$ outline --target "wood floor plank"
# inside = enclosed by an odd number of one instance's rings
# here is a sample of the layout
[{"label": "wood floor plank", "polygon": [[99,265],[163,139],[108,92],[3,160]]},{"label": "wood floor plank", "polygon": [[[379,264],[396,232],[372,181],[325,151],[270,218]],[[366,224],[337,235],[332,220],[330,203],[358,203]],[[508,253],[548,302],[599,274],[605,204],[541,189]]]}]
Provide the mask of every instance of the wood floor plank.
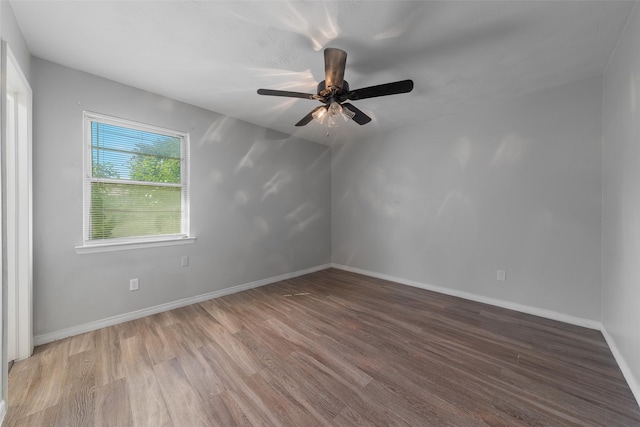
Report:
[{"label": "wood floor plank", "polygon": [[47,408],[43,410],[21,418],[15,419],[7,414],[4,420],[3,425],[15,427],[51,427],[55,426],[55,422],[58,411],[58,404]]},{"label": "wood floor plank", "polygon": [[176,352],[176,358],[191,385],[199,395],[201,401],[206,401],[212,398],[224,390],[224,383],[215,373],[200,352],[192,347],[193,343],[186,339],[182,333],[183,330],[176,326],[167,328],[170,335],[170,339],[177,345]]},{"label": "wood floor plank", "polygon": [[333,391],[334,384],[330,382],[321,381],[314,373],[310,373],[304,366],[295,365],[291,357],[287,357],[282,362],[280,371],[274,373],[274,377],[286,388],[293,392],[297,392],[298,399],[302,399],[307,402],[307,406],[311,407],[310,412],[319,414],[321,418],[330,421],[334,419],[344,408],[346,404],[337,393]]},{"label": "wood floor plank", "polygon": [[271,319],[265,322],[266,325],[277,333],[282,338],[300,346],[300,348],[312,353],[314,357],[337,372],[342,377],[346,378],[351,381],[362,387],[366,385],[371,381],[371,377],[357,368],[346,363],[337,355],[329,352],[324,348],[318,346],[310,339],[283,322],[276,319]]},{"label": "wood floor plank", "polygon": [[252,375],[259,371],[262,367],[259,359],[246,347],[223,327],[220,325],[211,325],[207,328],[207,332],[212,340],[233,359],[235,363],[247,376]]},{"label": "wood floor plank", "polygon": [[4,426],[151,426],[155,427],[212,426],[499,426],[520,427],[543,426],[640,426],[640,410],[601,332],[343,271],[329,269],[124,323],[37,347],[32,357],[15,363],[9,375],[8,407]]},{"label": "wood floor plank", "polygon": [[163,395],[165,402],[170,402],[167,406],[173,424],[182,424],[195,427],[206,426],[212,425],[209,420],[213,418],[211,410],[200,397],[197,392],[191,385],[178,360],[174,358],[155,365],[154,370]]},{"label": "wood floor plank", "polygon": [[309,424],[321,426],[330,426],[335,414],[330,413],[323,411],[319,411],[313,403],[317,401],[316,396],[311,390],[293,380],[281,369],[274,370],[270,368],[266,368],[259,373],[264,376],[266,380],[275,387],[284,391],[290,400],[294,402],[300,407],[310,414],[309,418],[304,420],[303,424]]},{"label": "wood floor plank", "polygon": [[72,355],[86,351],[93,350],[95,346],[95,342],[96,332],[90,332],[70,337],[70,347],[69,354]]},{"label": "wood floor plank", "polygon": [[[250,419],[252,424],[263,425],[261,424],[273,425],[277,425],[278,423],[274,416],[269,410],[267,405],[263,399],[247,383],[248,377],[239,365],[217,344],[212,342],[202,348],[201,353],[207,362],[216,373],[224,382],[227,402],[235,402],[234,408],[239,409],[242,414]],[[237,411],[232,413],[238,415]]]},{"label": "wood floor plank", "polygon": [[350,407],[358,409],[362,416],[370,422],[377,425],[409,425],[388,412],[380,409],[371,398],[371,396],[364,392],[362,386],[351,383],[329,367],[323,364],[311,356],[301,351],[291,355],[290,359],[295,366],[312,380],[318,384],[323,384],[325,387],[334,397]]},{"label": "wood floor plank", "polygon": [[52,406],[57,405],[62,395],[61,391],[61,387],[64,383],[69,369],[69,364],[68,360],[69,356],[70,340],[63,340],[63,341],[47,344],[37,353],[38,363],[35,368],[36,372],[26,396],[25,399],[30,402],[29,408],[22,415],[30,415]]},{"label": "wood floor plank", "polygon": [[235,333],[241,330],[243,322],[235,309],[226,302],[224,298],[210,300],[200,303],[203,308],[218,322],[227,329],[229,333]]},{"label": "wood floor plank", "polygon": [[256,411],[250,402],[236,392],[231,390],[226,390],[219,395],[220,399],[226,410],[224,415],[227,415],[233,421],[227,425],[237,426],[252,426],[271,425],[268,421],[264,420]]},{"label": "wood floor plank", "polygon": [[335,418],[333,422],[334,426],[342,427],[365,426],[370,426],[375,425],[368,420],[364,419],[362,415],[348,406],[346,406]]},{"label": "wood floor plank", "polygon": [[74,427],[78,427],[94,425],[95,399],[95,359],[93,350],[89,350],[84,352],[74,354],[69,357],[69,366],[73,368],[66,370],[67,376],[61,390],[72,390],[68,393],[61,393],[61,398],[59,404],[59,409],[55,425],[59,426]]},{"label": "wood floor plank", "polygon": [[96,427],[127,426],[133,425],[133,420],[130,403],[130,398],[126,380],[122,378],[96,389],[96,399],[94,421]]},{"label": "wood floor plank", "polygon": [[279,364],[291,351],[281,351],[284,346],[274,345],[264,338],[261,333],[255,333],[259,330],[263,330],[257,324],[253,331],[242,330],[233,335],[241,343],[260,361],[261,365],[277,371],[280,370]]},{"label": "wood floor plank", "polygon": [[42,379],[38,377],[40,360],[40,352],[35,352],[33,356],[27,359],[15,363],[9,374],[8,382],[11,386],[8,398],[8,410],[4,420],[7,425],[17,424],[18,420],[30,412],[33,413],[33,390],[37,390]]},{"label": "wood floor plank", "polygon": [[101,329],[95,332],[95,337],[94,341],[96,354],[96,386],[106,385],[125,376],[125,367],[121,359],[122,355],[121,342],[117,327],[112,327],[114,326]]},{"label": "wood floor plank", "polygon": [[164,316],[154,315],[142,319],[138,322],[139,334],[143,341],[148,355],[153,364],[159,363],[171,359],[175,357],[175,348],[169,340],[165,331],[165,328],[175,324],[174,320],[175,316]]},{"label": "wood floor plank", "polygon": [[250,422],[240,410],[237,403],[227,396],[228,392],[225,391],[214,396],[206,403],[215,415],[214,419],[210,420],[212,426],[218,426],[222,427],[231,426],[248,426],[252,424]]},{"label": "wood floor plank", "polygon": [[270,381],[271,373],[267,368],[245,380],[250,389],[254,390],[257,396],[264,402],[270,412],[280,425],[319,425],[321,421],[315,418],[315,411],[311,412],[307,411],[305,406],[292,397],[285,388],[275,381]]},{"label": "wood floor plank", "polygon": [[133,423],[136,427],[165,425],[171,422],[167,406],[158,383],[150,358],[146,351],[146,347],[141,337],[137,336],[121,340],[123,355],[123,364],[126,371],[126,378]]}]

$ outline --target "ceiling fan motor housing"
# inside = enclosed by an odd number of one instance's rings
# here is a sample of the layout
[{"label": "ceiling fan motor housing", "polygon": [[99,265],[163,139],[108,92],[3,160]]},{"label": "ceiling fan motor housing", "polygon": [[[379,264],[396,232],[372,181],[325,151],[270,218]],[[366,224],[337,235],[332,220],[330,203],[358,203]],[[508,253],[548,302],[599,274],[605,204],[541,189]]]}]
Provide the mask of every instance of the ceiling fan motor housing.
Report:
[{"label": "ceiling fan motor housing", "polygon": [[[331,91],[326,88],[325,80],[324,80],[317,84],[317,94],[322,96],[325,97],[329,95],[331,95]],[[343,79],[343,83],[342,88],[336,91],[336,94],[347,93],[349,92],[349,85],[347,81]]]}]

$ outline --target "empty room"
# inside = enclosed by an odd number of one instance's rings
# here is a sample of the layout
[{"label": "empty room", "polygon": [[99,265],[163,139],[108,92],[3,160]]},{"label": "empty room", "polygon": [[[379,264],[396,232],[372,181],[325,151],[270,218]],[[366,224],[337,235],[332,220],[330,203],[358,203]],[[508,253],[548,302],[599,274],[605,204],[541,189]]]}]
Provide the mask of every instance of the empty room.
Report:
[{"label": "empty room", "polygon": [[0,422],[2,426],[602,426],[640,426],[640,5],[634,1],[424,1],[0,0],[1,78],[0,212],[2,224]]}]

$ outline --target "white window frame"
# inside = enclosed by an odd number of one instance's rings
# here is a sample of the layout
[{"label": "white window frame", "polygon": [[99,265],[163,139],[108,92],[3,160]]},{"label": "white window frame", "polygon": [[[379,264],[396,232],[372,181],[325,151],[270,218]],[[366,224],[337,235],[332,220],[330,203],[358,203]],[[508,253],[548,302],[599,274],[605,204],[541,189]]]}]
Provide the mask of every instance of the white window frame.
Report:
[{"label": "white window frame", "polygon": [[[83,244],[75,248],[78,254],[87,253],[102,252],[181,244],[189,244],[195,242],[195,237],[190,236],[189,193],[189,134],[187,133],[97,113],[85,111],[83,116]],[[104,239],[90,239],[91,224],[90,205],[92,199],[91,194],[91,183],[98,182],[125,183],[130,184],[153,185],[146,182],[140,182],[128,180],[96,178],[92,176],[92,144],[91,125],[92,121],[137,130],[181,138],[181,182],[177,186],[181,188],[181,232],[177,234],[127,237]]]}]

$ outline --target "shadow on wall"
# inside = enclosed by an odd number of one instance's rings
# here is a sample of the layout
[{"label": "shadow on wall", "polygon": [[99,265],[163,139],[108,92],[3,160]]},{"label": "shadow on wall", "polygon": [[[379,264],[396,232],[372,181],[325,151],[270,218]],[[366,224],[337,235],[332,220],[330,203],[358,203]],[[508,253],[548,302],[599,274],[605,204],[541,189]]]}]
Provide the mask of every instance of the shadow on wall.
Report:
[{"label": "shadow on wall", "polygon": [[316,222],[323,218],[323,215],[319,209],[317,209],[315,205],[310,202],[305,202],[289,213],[285,216],[286,220],[293,224],[290,229],[288,236],[290,241],[295,235],[303,233],[306,229]]},{"label": "shadow on wall", "polygon": [[212,143],[220,143],[225,141],[225,137],[230,134],[231,129],[238,124],[238,120],[232,118],[227,116],[219,116],[208,128],[204,134],[202,138],[198,143],[199,147],[200,146],[208,145]]},{"label": "shadow on wall", "polygon": [[[259,263],[274,267],[280,271],[289,271],[303,264],[313,264],[321,249],[328,254],[328,222],[330,205],[326,199],[330,194],[330,148],[278,132],[224,117],[221,117],[208,127],[205,137],[198,144],[204,148],[197,153],[205,154],[193,159],[199,169],[208,169],[206,181],[194,184],[194,191],[201,191],[201,197],[216,200],[214,209],[209,211],[206,220],[209,225],[206,232],[212,234],[219,243],[232,239],[231,243],[226,243],[226,253],[221,256],[238,269],[244,268],[241,260],[260,258]],[[321,243],[309,245],[308,240]]]},{"label": "shadow on wall", "polygon": [[351,237],[337,241],[357,241],[359,244],[349,244],[346,253],[341,255],[348,263],[357,262],[358,256],[375,261],[381,271],[415,271],[417,276],[428,277],[435,283],[451,282],[466,277],[474,266],[479,249],[479,241],[485,237],[480,227],[487,219],[487,200],[501,197],[501,182],[513,180],[512,174],[521,161],[528,142],[514,134],[503,136],[494,151],[476,150],[470,138],[462,136],[448,147],[442,144],[434,144],[432,148],[406,147],[399,149],[392,144],[370,143],[366,147],[361,143],[343,145],[334,154],[334,163],[348,162],[348,170],[338,168],[339,179],[347,183],[334,197],[334,207],[346,221],[340,227],[340,232]]},{"label": "shadow on wall", "polygon": [[292,179],[290,172],[283,170],[278,170],[275,174],[270,180],[263,185],[263,194],[260,201],[264,201],[270,194],[276,194],[284,188]]}]

